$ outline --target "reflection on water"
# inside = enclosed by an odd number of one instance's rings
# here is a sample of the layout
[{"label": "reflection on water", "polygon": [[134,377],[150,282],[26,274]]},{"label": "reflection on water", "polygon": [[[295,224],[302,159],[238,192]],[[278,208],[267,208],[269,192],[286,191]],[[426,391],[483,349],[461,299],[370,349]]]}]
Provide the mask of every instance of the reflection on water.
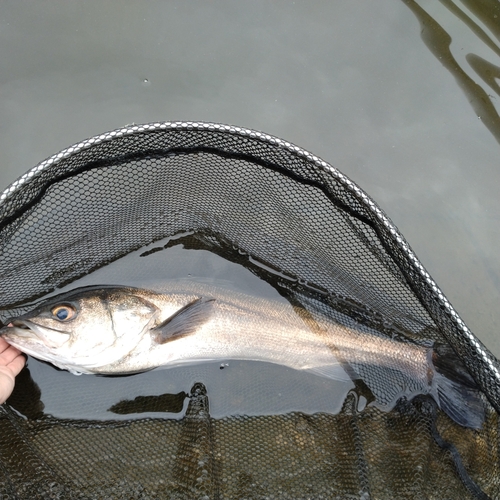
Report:
[{"label": "reflection on water", "polygon": [[[433,54],[454,77],[457,83],[465,94],[476,114],[497,140],[500,143],[500,118],[498,110],[494,103],[495,96],[488,93],[492,90],[500,97],[500,87],[495,79],[500,77],[500,67],[492,63],[489,59],[497,61],[500,51],[500,47],[487,32],[489,31],[500,41],[500,4],[493,0],[479,2],[467,1],[462,2],[462,7],[450,0],[440,0],[441,4],[467,27],[487,48],[491,51],[487,59],[470,52],[465,54],[465,60],[462,64],[459,58],[453,54],[452,38],[446,28],[446,24],[453,24],[453,17],[441,14],[437,5],[424,2],[418,3],[414,0],[403,0],[419,20],[422,29],[421,34],[422,39],[428,48]],[[476,78],[472,78],[467,64],[474,70]],[[463,39],[460,39],[460,50],[463,54]]]},{"label": "reflection on water", "polygon": [[[18,398],[34,382],[40,389],[43,412],[60,418],[118,420],[160,416],[158,412],[175,419],[183,417],[187,404],[182,395],[189,392],[194,383],[201,381],[206,385],[210,399],[211,416],[218,418],[231,415],[258,415],[286,413],[292,411],[337,413],[341,408],[345,395],[352,388],[352,384],[330,380],[273,364],[244,361],[227,361],[222,371],[220,363],[213,363],[180,368],[160,369],[145,373],[127,376],[105,377],[90,375],[75,376],[29,357],[28,365],[33,381],[18,380],[14,396]],[[28,409],[9,398],[9,403],[26,416],[39,416],[39,412]]]}]

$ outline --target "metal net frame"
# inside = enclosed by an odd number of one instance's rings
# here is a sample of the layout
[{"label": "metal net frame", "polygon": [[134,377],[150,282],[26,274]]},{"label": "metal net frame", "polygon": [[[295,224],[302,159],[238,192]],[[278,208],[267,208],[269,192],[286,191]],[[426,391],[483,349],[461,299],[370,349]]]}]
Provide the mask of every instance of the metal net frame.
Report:
[{"label": "metal net frame", "polygon": [[[462,359],[496,409],[500,412],[500,366],[497,360],[469,329],[420,262],[403,236],[384,212],[363,190],[337,169],[323,160],[295,145],[264,133],[238,127],[211,123],[185,122],[167,122],[130,126],[96,136],[72,146],[49,158],[24,174],[0,195],[0,229],[3,243],[9,236],[9,225],[41,197],[49,184],[87,169],[107,165],[120,151],[120,157],[129,160],[136,155],[140,157],[154,155],[157,142],[162,144],[161,154],[186,152],[191,153],[216,151],[230,158],[250,159],[253,163],[258,162],[270,169],[283,169],[283,164],[304,182],[320,187],[330,200],[371,228],[377,235],[381,245],[393,261],[388,263],[403,275],[406,282],[445,337]],[[4,309],[21,298],[5,298],[3,293],[0,304]],[[42,285],[39,293],[47,293],[48,287]],[[148,142],[154,143],[153,150],[148,152]],[[3,265],[7,267],[6,256],[4,252]]]}]

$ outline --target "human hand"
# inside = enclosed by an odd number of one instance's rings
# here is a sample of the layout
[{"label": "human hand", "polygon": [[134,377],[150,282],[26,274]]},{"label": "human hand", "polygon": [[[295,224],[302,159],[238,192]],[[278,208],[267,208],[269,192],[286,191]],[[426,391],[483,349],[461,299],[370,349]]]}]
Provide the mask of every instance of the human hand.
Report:
[{"label": "human hand", "polygon": [[5,402],[12,392],[15,384],[15,378],[25,365],[26,360],[23,354],[16,348],[10,345],[0,336],[0,404]]}]

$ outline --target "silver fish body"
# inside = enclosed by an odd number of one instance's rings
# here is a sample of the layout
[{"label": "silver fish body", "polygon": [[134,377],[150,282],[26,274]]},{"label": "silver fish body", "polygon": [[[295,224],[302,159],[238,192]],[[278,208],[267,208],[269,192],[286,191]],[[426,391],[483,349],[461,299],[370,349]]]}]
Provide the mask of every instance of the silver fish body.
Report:
[{"label": "silver fish body", "polygon": [[[212,286],[180,282],[161,293],[126,287],[86,287],[52,298],[30,313],[15,319],[0,332],[8,342],[26,353],[74,373],[119,374],[139,372],[155,368],[234,359],[271,362],[338,380],[348,381],[357,376],[352,370],[346,371],[344,362],[379,366],[400,372],[413,379],[420,392],[430,394],[456,422],[472,427],[480,426],[482,422],[477,406],[476,389],[472,381],[466,385],[436,371],[434,361],[436,352],[431,348],[394,341],[385,337],[361,331],[327,319],[313,319],[300,309],[287,303],[252,297]],[[467,410],[471,397],[475,403],[473,411]],[[468,400],[461,405],[459,396]]]}]

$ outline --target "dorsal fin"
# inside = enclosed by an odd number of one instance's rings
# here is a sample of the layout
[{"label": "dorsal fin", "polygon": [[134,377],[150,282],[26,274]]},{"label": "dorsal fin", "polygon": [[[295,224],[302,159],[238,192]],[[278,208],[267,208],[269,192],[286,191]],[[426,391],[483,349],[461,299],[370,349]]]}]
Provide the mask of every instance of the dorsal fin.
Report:
[{"label": "dorsal fin", "polygon": [[158,344],[163,344],[171,340],[174,340],[184,336],[193,334],[212,316],[215,299],[204,299],[200,298],[191,302],[182,308],[163,322],[151,330],[151,333]]}]

